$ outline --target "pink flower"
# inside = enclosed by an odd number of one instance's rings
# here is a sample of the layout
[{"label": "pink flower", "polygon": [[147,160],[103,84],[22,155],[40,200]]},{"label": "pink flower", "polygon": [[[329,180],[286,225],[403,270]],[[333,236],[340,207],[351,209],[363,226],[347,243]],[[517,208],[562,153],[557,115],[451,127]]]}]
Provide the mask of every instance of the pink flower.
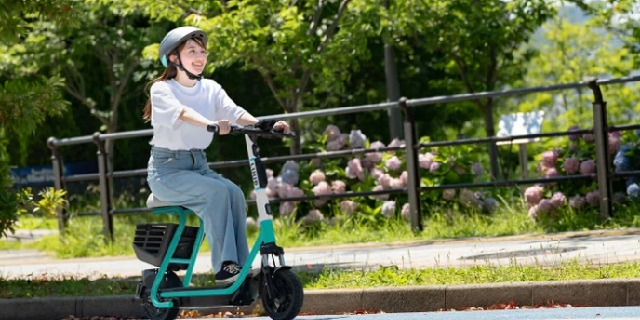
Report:
[{"label": "pink flower", "polygon": [[394,171],[396,171],[400,169],[402,164],[398,158],[396,157],[398,156],[392,156],[391,158],[386,161],[386,167],[391,170]]},{"label": "pink flower", "polygon": [[349,137],[349,142],[352,148],[363,148],[365,145],[367,138],[361,131],[362,130],[352,130]]},{"label": "pink flower", "polygon": [[455,189],[447,188],[449,189],[444,189],[442,192],[442,196],[444,200],[450,201],[453,200],[456,194],[456,190]]},{"label": "pink flower", "polygon": [[528,217],[533,220],[536,220],[539,216],[540,212],[539,211],[539,206],[537,205],[532,205],[528,210]]},{"label": "pink flower", "polygon": [[615,132],[609,133],[608,138],[608,148],[609,154],[615,154],[620,147],[621,141],[620,137],[620,133],[621,132],[617,131]]},{"label": "pink flower", "polygon": [[346,190],[346,185],[343,181],[339,180],[333,180],[331,184],[332,191],[336,194],[340,194],[345,192]]},{"label": "pink flower", "polygon": [[406,186],[408,183],[408,173],[407,171],[403,171],[400,176],[399,179],[400,179],[403,186]]},{"label": "pink flower", "polygon": [[[318,185],[313,187],[312,189],[315,196],[319,196],[332,194],[333,193],[331,189],[326,181],[321,181]],[[321,207],[329,200],[325,199],[317,199],[313,201],[315,207]]]},{"label": "pink flower", "polygon": [[271,169],[266,169],[265,172],[266,170],[267,178],[269,179],[273,178],[273,170]]},{"label": "pink flower", "polygon": [[559,154],[555,151],[546,151],[542,153],[542,162],[545,167],[549,168],[555,166],[557,160],[559,156]]},{"label": "pink flower", "polygon": [[314,186],[319,184],[321,182],[325,181],[326,177],[324,173],[318,170],[316,170],[311,174],[309,179]]},{"label": "pink flower", "polygon": [[387,189],[391,188],[391,183],[393,179],[389,174],[383,174],[379,176],[378,181],[380,185],[382,188]]},{"label": "pink flower", "polygon": [[348,162],[345,172],[348,178],[354,179],[357,177],[360,181],[364,181],[364,176],[363,169],[361,165],[360,159],[356,158],[354,158]]},{"label": "pink flower", "polygon": [[332,141],[338,139],[340,136],[340,129],[335,125],[329,124],[323,133],[327,134],[327,141]]},{"label": "pink flower", "polygon": [[395,201],[384,201],[382,205],[381,212],[381,214],[388,217],[392,217],[395,211]]},{"label": "pink flower", "polygon": [[[296,187],[291,187],[289,188],[288,188],[286,196],[281,198],[287,198],[304,197],[304,193],[300,188]],[[300,201],[295,201],[293,202],[297,203]]]},{"label": "pink flower", "polygon": [[294,212],[295,207],[295,203],[294,203],[290,201],[284,201],[280,203],[279,211],[281,216],[285,216],[289,215]]},{"label": "pink flower", "polygon": [[410,205],[409,203],[405,203],[402,208],[401,211],[401,215],[407,220],[411,219],[410,218]]},{"label": "pink flower", "polygon": [[433,155],[430,153],[428,152],[424,154],[419,154],[419,164],[420,168],[429,170],[433,161]]},{"label": "pink flower", "polygon": [[385,173],[381,170],[377,168],[374,168],[370,170],[369,174],[375,179],[379,179],[379,177]]},{"label": "pink flower", "polygon": [[552,206],[556,209],[560,208],[562,206],[566,203],[567,199],[565,195],[562,192],[558,191],[552,195],[551,202]]},{"label": "pink flower", "polygon": [[[372,197],[378,200],[386,200],[389,198],[389,194],[379,194],[377,195],[372,195]],[[379,191],[383,190],[383,187],[379,185],[373,188],[372,191]]]},{"label": "pink flower", "polygon": [[585,160],[580,163],[580,173],[583,174],[591,174],[595,173],[595,167],[596,165],[594,161],[592,160]]},{"label": "pink flower", "polygon": [[359,205],[358,203],[350,200],[345,200],[340,202],[340,210],[345,213],[349,215],[353,214]]},{"label": "pink flower", "polygon": [[406,182],[399,178],[393,178],[391,182],[391,188],[402,188],[406,187]]},{"label": "pink flower", "polygon": [[[404,140],[400,140],[396,138],[395,137],[389,145],[389,147],[402,147],[406,145],[405,141]],[[388,151],[392,153],[394,151]]]},{"label": "pink flower", "polygon": [[528,187],[525,191],[525,198],[528,205],[537,205],[541,201],[543,188],[538,186],[530,186],[532,187]]},{"label": "pink flower", "polygon": [[[365,158],[371,162],[375,164],[375,163],[379,163],[382,159],[382,154],[379,152],[372,152],[366,154]],[[370,144],[369,148],[384,148],[385,146],[382,142],[378,141],[377,141]]]},{"label": "pink flower", "polygon": [[330,151],[334,151],[339,150],[345,146],[346,144],[347,136],[349,135],[345,135],[341,134],[337,139],[327,141],[327,150]]},{"label": "pink flower", "polygon": [[544,175],[542,176],[546,178],[559,176],[559,175],[556,168],[554,167],[550,168],[543,174]]},{"label": "pink flower", "polygon": [[580,165],[579,161],[578,159],[574,157],[570,157],[565,160],[563,164],[563,167],[567,174],[574,174],[578,172]]}]

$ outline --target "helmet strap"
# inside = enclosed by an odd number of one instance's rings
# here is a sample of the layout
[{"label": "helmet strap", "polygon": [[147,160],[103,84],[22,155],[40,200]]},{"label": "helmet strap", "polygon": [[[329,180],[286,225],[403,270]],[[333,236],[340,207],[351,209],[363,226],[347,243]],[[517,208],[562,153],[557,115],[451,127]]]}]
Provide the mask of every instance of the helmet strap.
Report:
[{"label": "helmet strap", "polygon": [[187,70],[183,67],[180,56],[179,52],[176,50],[177,57],[179,62],[179,64],[177,64],[171,61],[169,61],[169,64],[173,66],[186,73],[187,77],[191,80],[198,80],[198,81],[202,79],[202,74],[198,75],[196,75]]}]

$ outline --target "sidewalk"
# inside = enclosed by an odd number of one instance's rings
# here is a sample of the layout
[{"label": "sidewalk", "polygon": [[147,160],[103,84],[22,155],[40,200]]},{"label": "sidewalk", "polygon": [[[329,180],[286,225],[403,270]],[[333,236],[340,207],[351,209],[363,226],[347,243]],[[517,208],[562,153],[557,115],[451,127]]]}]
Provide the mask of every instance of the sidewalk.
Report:
[{"label": "sidewalk", "polygon": [[[301,248],[285,248],[286,263],[294,267],[315,270],[338,267],[359,269],[393,265],[401,268],[452,267],[459,267],[488,264],[502,266],[514,264],[552,266],[576,258],[583,262],[590,262],[594,264],[609,264],[636,260],[640,260],[640,229],[624,230],[576,232],[551,235],[518,236],[456,240],[425,241],[390,243],[369,243]],[[47,276],[52,277],[67,276],[96,278],[104,276],[111,277],[138,277],[141,270],[151,267],[134,256],[69,259],[52,259],[39,252],[29,251],[0,251],[0,274],[4,277],[14,279],[28,276],[39,277]],[[208,253],[199,254],[194,270],[195,273],[210,272],[210,257]],[[253,267],[259,267],[260,259],[253,261]]]}]

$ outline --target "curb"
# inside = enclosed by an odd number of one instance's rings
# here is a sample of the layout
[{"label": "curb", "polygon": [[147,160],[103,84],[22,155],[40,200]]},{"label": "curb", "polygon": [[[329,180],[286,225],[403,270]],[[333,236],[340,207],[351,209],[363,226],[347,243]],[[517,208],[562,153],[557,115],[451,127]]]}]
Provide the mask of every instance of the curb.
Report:
[{"label": "curb", "polygon": [[[304,303],[301,312],[322,315],[332,315],[353,312],[357,310],[374,310],[388,313],[401,312],[424,312],[478,307],[487,308],[497,304],[507,304],[512,301],[517,307],[534,306],[551,302],[583,307],[616,306],[640,306],[640,280],[616,279],[610,280],[555,281],[527,282],[514,282],[462,285],[439,285],[367,288],[355,289],[305,289]],[[69,316],[80,317],[146,317],[138,300],[131,295],[112,296],[38,298],[0,299],[0,319],[29,320],[59,320]],[[258,302],[250,306],[239,308],[219,308],[197,309],[204,315],[228,311],[240,311],[249,313],[260,307]]]}]

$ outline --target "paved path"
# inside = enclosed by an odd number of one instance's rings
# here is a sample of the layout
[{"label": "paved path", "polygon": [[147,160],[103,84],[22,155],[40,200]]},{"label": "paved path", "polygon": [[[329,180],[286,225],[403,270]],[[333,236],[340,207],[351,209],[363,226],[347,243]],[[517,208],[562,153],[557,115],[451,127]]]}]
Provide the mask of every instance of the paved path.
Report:
[{"label": "paved path", "polygon": [[[317,270],[326,267],[346,267],[363,268],[394,265],[400,267],[456,267],[487,264],[505,266],[515,263],[525,265],[557,265],[567,260],[576,258],[583,262],[590,262],[596,264],[609,264],[627,261],[640,260],[640,229],[627,231],[580,232],[546,236],[523,236],[471,239],[451,241],[427,241],[386,244],[367,243],[363,244],[304,248],[285,248],[287,264],[297,267]],[[151,268],[148,264],[139,261],[134,257],[114,257],[62,260],[46,258],[41,253],[25,251],[13,252],[5,251],[0,254],[0,276],[7,278],[16,278],[49,276],[50,277],[67,276],[95,278],[104,276],[113,277],[138,277],[142,269]],[[200,254],[195,267],[195,273],[210,272],[210,254]],[[255,259],[253,266],[259,267],[259,259]]]}]

